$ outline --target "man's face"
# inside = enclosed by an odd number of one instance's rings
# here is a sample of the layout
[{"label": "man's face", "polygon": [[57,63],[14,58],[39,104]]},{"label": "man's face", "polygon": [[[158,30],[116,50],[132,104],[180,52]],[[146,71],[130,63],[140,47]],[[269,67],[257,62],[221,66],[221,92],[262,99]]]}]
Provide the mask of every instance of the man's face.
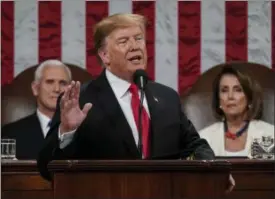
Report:
[{"label": "man's face", "polygon": [[126,28],[122,28],[114,30],[105,40],[105,44],[99,52],[101,58],[107,69],[108,69],[113,73],[119,77],[126,80],[131,81],[134,72],[138,69],[146,69],[147,61],[147,53],[146,46],[144,29],[140,26],[131,26]]},{"label": "man's face", "polygon": [[32,89],[33,93],[37,98],[38,109],[42,112],[46,113],[47,112],[54,112],[56,108],[57,99],[59,95],[63,92],[68,85],[70,80],[68,73],[65,68],[61,67],[54,67],[48,66],[43,69],[41,78],[38,82],[34,81],[32,84]]}]

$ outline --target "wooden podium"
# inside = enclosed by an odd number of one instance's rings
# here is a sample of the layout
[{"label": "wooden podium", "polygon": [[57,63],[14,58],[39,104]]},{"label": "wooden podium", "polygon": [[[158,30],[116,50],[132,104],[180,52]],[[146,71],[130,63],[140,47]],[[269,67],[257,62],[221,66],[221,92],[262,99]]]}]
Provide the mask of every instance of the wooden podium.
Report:
[{"label": "wooden podium", "polygon": [[227,187],[230,169],[230,163],[226,161],[190,161],[178,160],[168,161],[152,160],[110,161],[88,161],[69,160],[65,161],[54,161],[49,164],[49,169],[53,174],[53,182],[54,192],[53,194],[55,199],[74,198],[93,198],[116,199],[132,199],[136,198],[143,199],[158,199],[163,198],[167,199],[174,198],[180,199],[181,198],[222,198]]},{"label": "wooden podium", "polygon": [[[28,160],[19,160],[17,161],[9,161],[1,162],[2,171],[1,176],[1,198],[6,199],[35,199],[40,198],[45,199],[54,198],[54,188],[54,181],[49,182],[41,177],[37,169],[36,161]],[[232,165],[231,172],[236,182],[236,186],[230,194],[225,197],[227,199],[260,199],[267,199],[274,198],[275,192],[274,179],[275,181],[275,164],[274,160],[249,160],[239,159],[233,160],[227,159]],[[193,182],[193,177],[189,175],[189,179],[180,181],[183,186],[182,191],[187,189],[188,185]],[[199,184],[190,188],[190,191],[199,192],[201,188],[197,189],[198,186],[204,186]],[[199,183],[205,183],[205,179]],[[189,167],[189,170],[194,169]],[[182,163],[187,166],[185,162]],[[199,162],[195,163],[199,165]],[[186,194],[186,190],[185,192],[182,194]],[[197,195],[193,195],[194,198]],[[176,170],[174,173],[179,171]],[[205,188],[201,189],[204,191]]]}]

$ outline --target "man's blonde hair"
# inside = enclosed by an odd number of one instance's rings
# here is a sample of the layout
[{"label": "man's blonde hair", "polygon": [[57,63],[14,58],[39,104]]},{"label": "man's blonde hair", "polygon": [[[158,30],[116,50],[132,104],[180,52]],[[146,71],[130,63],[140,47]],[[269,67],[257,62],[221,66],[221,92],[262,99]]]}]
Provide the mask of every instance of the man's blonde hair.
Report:
[{"label": "man's blonde hair", "polygon": [[[96,24],[94,28],[94,35],[93,33],[94,41],[94,48],[96,52],[97,56],[98,56],[98,52],[103,45],[104,45],[105,39],[108,35],[109,35],[115,30],[119,28],[126,28],[135,25],[141,26],[141,27],[145,32],[145,28],[147,24],[147,20],[144,16],[137,14],[120,13],[112,15],[111,15],[105,18]],[[101,61],[100,57],[97,58]]]}]

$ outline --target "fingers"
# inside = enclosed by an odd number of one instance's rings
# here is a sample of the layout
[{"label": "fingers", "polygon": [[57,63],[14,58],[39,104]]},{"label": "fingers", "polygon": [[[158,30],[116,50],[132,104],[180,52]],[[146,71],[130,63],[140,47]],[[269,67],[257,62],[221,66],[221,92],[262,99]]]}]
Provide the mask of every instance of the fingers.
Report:
[{"label": "fingers", "polygon": [[70,85],[66,88],[62,97],[60,103],[61,108],[65,109],[65,105],[68,108],[77,103],[78,103],[80,90],[80,83],[81,82],[77,81],[78,82],[72,81]]},{"label": "fingers", "polygon": [[236,184],[234,179],[230,173],[229,178],[229,184],[226,191],[226,194],[230,193],[234,188]]},{"label": "fingers", "polygon": [[75,94],[75,90],[76,82],[74,81],[72,81],[70,85],[69,99],[70,100],[74,98]]},{"label": "fingers", "polygon": [[70,85],[72,84],[68,85],[68,86],[65,90],[60,102],[61,109],[62,108],[64,108],[65,102],[67,102],[69,99],[70,94],[72,86]]},{"label": "fingers", "polygon": [[82,111],[85,116],[87,115],[88,111],[92,108],[92,104],[90,103],[86,103],[83,108]]},{"label": "fingers", "polygon": [[228,194],[233,190],[234,186],[233,185],[229,185],[229,186],[226,191],[226,194]]},{"label": "fingers", "polygon": [[80,86],[81,86],[79,81],[77,81],[75,87],[75,99],[79,100],[80,92]]},{"label": "fingers", "polygon": [[80,87],[81,85],[79,81],[74,82],[73,80],[71,85],[72,87],[70,95],[70,99],[74,99],[78,100],[79,99],[80,91]]}]

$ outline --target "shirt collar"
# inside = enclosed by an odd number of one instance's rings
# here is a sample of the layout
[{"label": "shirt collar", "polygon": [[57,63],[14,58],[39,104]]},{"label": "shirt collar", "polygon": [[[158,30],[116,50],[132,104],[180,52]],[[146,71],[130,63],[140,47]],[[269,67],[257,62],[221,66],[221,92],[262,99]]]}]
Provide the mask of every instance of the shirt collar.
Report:
[{"label": "shirt collar", "polygon": [[130,83],[125,80],[122,79],[112,73],[107,69],[106,70],[106,75],[108,82],[109,80],[110,85],[117,96],[117,97],[122,98],[128,90],[130,86]]},{"label": "shirt collar", "polygon": [[38,118],[42,127],[42,129],[48,128],[47,127],[48,125],[51,119],[52,118],[50,118],[37,109],[36,113],[37,113]]}]

